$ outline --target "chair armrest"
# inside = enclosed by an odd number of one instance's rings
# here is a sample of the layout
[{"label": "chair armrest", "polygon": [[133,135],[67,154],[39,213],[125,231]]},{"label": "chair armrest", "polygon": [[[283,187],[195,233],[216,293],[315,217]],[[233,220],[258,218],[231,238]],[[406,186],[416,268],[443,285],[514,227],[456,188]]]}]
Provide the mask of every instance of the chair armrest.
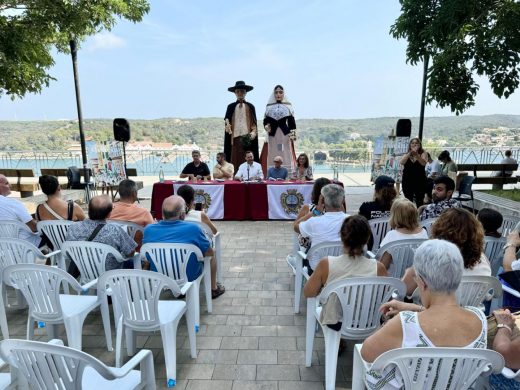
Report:
[{"label": "chair armrest", "polygon": [[138,364],[142,366],[147,363],[153,367],[153,353],[149,350],[141,350],[135,355],[126,363],[122,367],[118,368],[109,367],[109,371],[113,374],[115,378],[120,378],[125,376],[135,368]]},{"label": "chair armrest", "polygon": [[132,259],[133,261],[133,263],[134,269],[139,270],[143,269],[142,268],[141,260],[142,256],[138,253],[135,253]]},{"label": "chair armrest", "polygon": [[98,280],[97,278],[83,285],[81,285],[82,291],[80,292],[84,293],[88,292],[91,288],[97,285]]},{"label": "chair armrest", "polygon": [[297,253],[299,257],[300,256],[302,259],[306,259],[307,258],[307,254],[302,251],[298,251]]},{"label": "chair armrest", "polygon": [[180,288],[181,294],[186,295],[190,288],[192,287],[193,283],[194,282],[187,282]]},{"label": "chair armrest", "polygon": [[518,298],[520,298],[520,292],[519,292],[512,288],[504,285],[502,285],[502,290]]},{"label": "chair armrest", "polygon": [[53,339],[49,341],[48,344],[64,346],[64,342],[60,339]]},{"label": "chair armrest", "polygon": [[366,251],[366,254],[368,258],[372,259],[376,259],[376,254],[374,252],[370,251]]}]

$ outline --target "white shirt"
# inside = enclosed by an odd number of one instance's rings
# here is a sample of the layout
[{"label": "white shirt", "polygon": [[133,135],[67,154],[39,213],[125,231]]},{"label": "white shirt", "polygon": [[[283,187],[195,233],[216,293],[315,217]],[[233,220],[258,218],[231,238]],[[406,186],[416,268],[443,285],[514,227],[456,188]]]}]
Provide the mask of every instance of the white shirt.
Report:
[{"label": "white shirt", "polygon": [[380,247],[382,247],[386,244],[397,241],[401,240],[412,239],[428,239],[428,235],[426,230],[421,228],[421,232],[418,233],[408,234],[403,233],[396,230],[392,230],[387,233],[384,238],[380,244]]},{"label": "white shirt", "polygon": [[242,163],[239,168],[235,177],[236,178],[242,180],[252,180],[256,178],[262,180],[264,179],[262,168],[259,163],[252,161],[254,162],[250,165],[246,162]]},{"label": "white shirt", "polygon": [[[18,200],[0,195],[0,220],[8,220],[17,221],[26,224],[33,219],[26,209],[24,205]],[[20,230],[19,234],[19,238],[27,241],[33,244],[33,245],[38,246],[41,240],[40,236],[31,232],[30,232],[29,228],[26,230]]]},{"label": "white shirt", "polygon": [[[329,241],[341,241],[340,236],[340,230],[343,222],[349,215],[341,211],[339,212],[326,212],[323,216],[313,217],[299,224],[299,229],[302,236],[310,238],[311,242],[311,248],[321,243]],[[321,258],[315,258],[313,255],[313,258],[308,258],[310,267],[314,270]]]},{"label": "white shirt", "polygon": [[427,163],[426,168],[426,172],[428,177],[430,177],[435,174],[438,176],[441,170],[441,165],[439,161],[437,160],[432,160],[432,163]]}]

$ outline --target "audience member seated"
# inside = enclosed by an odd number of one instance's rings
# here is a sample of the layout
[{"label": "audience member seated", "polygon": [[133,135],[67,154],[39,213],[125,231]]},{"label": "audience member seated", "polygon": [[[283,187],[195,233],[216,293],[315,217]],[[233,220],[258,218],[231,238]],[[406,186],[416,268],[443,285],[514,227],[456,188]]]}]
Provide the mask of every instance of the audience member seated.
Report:
[{"label": "audience member seated", "polygon": [[192,157],[193,161],[187,164],[184,168],[180,175],[180,178],[185,178],[201,180],[204,179],[211,179],[210,171],[206,163],[202,162],[200,158],[201,158],[200,151],[196,150],[192,150]]},{"label": "audience member seated", "polygon": [[[344,189],[340,186],[336,184],[328,184],[322,188],[318,203],[315,209],[324,214],[318,218],[311,218],[314,214],[310,212],[306,215],[298,220],[294,224],[294,229],[296,233],[300,233],[304,237],[310,239],[311,244],[311,248],[321,243],[329,241],[340,241],[340,229],[345,219],[349,215],[345,213],[345,200]],[[309,265],[309,274],[313,271],[317,265],[320,259],[315,257],[308,259]]]},{"label": "audience member seated", "polygon": [[375,187],[373,201],[362,203],[359,210],[359,214],[364,216],[368,220],[377,218],[388,217],[390,216],[390,211],[393,201],[397,196],[397,192],[394,186],[396,181],[391,177],[382,175],[375,180]]},{"label": "audience member seated", "polygon": [[[37,222],[27,211],[23,203],[18,200],[8,197],[11,193],[10,185],[8,179],[2,174],[0,174],[0,220],[16,221],[27,225],[32,232],[36,232],[37,230],[36,226]],[[29,231],[21,230],[19,234],[19,238],[25,240],[38,247],[43,244],[41,236],[31,234]]]},{"label": "audience member seated", "polygon": [[51,220],[58,220],[81,221],[85,219],[85,215],[81,207],[72,200],[64,201],[61,197],[61,188],[58,180],[56,177],[49,175],[43,175],[39,177],[39,184],[42,191],[47,197],[47,201],[38,205],[36,209],[36,218],[38,221]]},{"label": "audience member seated", "polygon": [[449,151],[445,150],[439,154],[438,159],[438,160],[442,162],[440,174],[445,176],[456,175],[458,170],[458,166],[457,165],[451,158]]},{"label": "audience member seated", "polygon": [[287,168],[283,167],[282,164],[283,164],[283,160],[281,156],[276,156],[273,160],[274,166],[269,168],[268,171],[267,176],[269,180],[286,180],[288,176],[288,172]]},{"label": "audience member seated", "polygon": [[202,210],[195,210],[195,190],[189,185],[181,185],[177,190],[177,195],[183,198],[185,202],[187,211],[185,221],[188,222],[192,221],[206,224],[211,230],[213,234],[218,233],[218,230],[206,213]]},{"label": "audience member seated", "polygon": [[[483,251],[484,245],[484,232],[481,225],[473,214],[466,210],[459,208],[453,208],[445,211],[439,216],[432,226],[431,231],[431,238],[445,240],[455,244],[459,249],[462,255],[464,261],[463,276],[491,276],[491,268],[488,260]],[[403,280],[407,286],[407,293],[411,295],[417,286],[412,267],[405,272]]]},{"label": "audience member seated", "polygon": [[258,180],[263,180],[264,178],[262,168],[260,164],[254,161],[253,153],[250,151],[246,151],[245,158],[246,162],[242,163],[239,168],[235,176],[235,180],[243,181]]},{"label": "audience member seated", "polygon": [[[510,150],[506,150],[504,154],[505,158],[501,160],[500,164],[517,164],[517,160],[515,160],[512,156],[512,151]],[[513,171],[509,170],[508,170],[504,172],[504,176],[509,177],[513,176]],[[501,176],[503,172],[497,172],[493,175],[496,176]]]},{"label": "audience member seated", "polygon": [[[364,247],[367,243],[371,233],[370,227],[366,218],[360,215],[354,215],[346,218],[341,225],[340,234],[344,249],[344,254],[340,256],[329,256],[320,260],[314,272],[305,285],[304,290],[305,297],[314,297],[318,295],[323,287],[330,283],[344,278],[366,276],[387,276],[385,267],[380,263],[363,256]],[[341,329],[341,322],[343,315],[340,302],[338,300],[337,295],[331,294],[323,307],[320,316],[320,322],[327,325],[331,328],[338,331]]]},{"label": "audience member seated", "polygon": [[507,237],[507,241],[504,247],[504,251],[503,266],[505,272],[514,270],[516,271],[520,270],[520,257],[518,260],[516,257],[517,250],[520,246],[520,235],[519,231],[515,228]]},{"label": "audience member seated", "polygon": [[[186,204],[183,198],[177,195],[172,195],[164,200],[162,207],[162,211],[163,219],[156,224],[152,224],[147,226],[144,231],[143,244],[152,243],[172,243],[191,244],[197,246],[201,251],[204,256],[212,256],[211,265],[212,273],[211,278],[212,298],[214,299],[225,293],[225,288],[216,282],[216,272],[212,272],[216,267],[214,257],[214,252],[208,239],[199,225],[185,221],[186,215]],[[186,270],[188,281],[192,281],[197,279],[202,274],[204,266],[203,262],[199,262],[194,254],[189,258]],[[149,265],[152,271],[157,271],[153,263]]]},{"label": "audience member seated", "polygon": [[[422,244],[416,252],[413,266],[423,306],[393,300],[382,305],[380,309],[385,316],[395,316],[375,333],[364,341],[360,354],[364,360],[371,363],[383,353],[393,349],[409,347],[447,347],[470,348],[486,348],[487,321],[483,311],[473,307],[462,308],[457,304],[456,293],[463,274],[464,263],[459,249],[452,243],[441,240],[429,240]],[[372,388],[385,389],[400,389],[403,384],[401,373],[394,365],[381,372],[368,371],[366,377]]]},{"label": "audience member seated", "polygon": [[[89,219],[75,223],[68,228],[66,239],[68,241],[90,241],[109,245],[113,247],[121,253],[122,257],[128,259],[134,255],[137,244],[125,231],[115,224],[109,224],[106,220],[110,218],[113,207],[110,197],[106,195],[92,197],[89,203],[88,213]],[[125,268],[133,268],[133,261],[130,259],[122,263],[118,262],[111,254],[107,258],[105,269],[109,270]],[[73,277],[79,277],[79,271],[74,262],[71,262],[68,271]]]},{"label": "audience member seated", "polygon": [[234,165],[226,161],[226,156],[224,152],[219,152],[216,157],[217,163],[213,169],[213,178],[215,179],[232,180],[234,172]]},{"label": "audience member seated", "polygon": [[[405,198],[398,198],[393,203],[391,209],[389,224],[392,230],[389,231],[381,242],[380,247],[392,242],[409,239],[428,239],[428,232],[420,226],[418,222],[418,214],[416,204]],[[392,266],[392,256],[386,251],[381,258],[381,261],[387,269],[391,270]]]},{"label": "audience member seated", "polygon": [[434,180],[434,185],[432,195],[433,203],[422,206],[419,210],[421,220],[436,218],[445,210],[451,208],[460,208],[461,206],[460,202],[451,198],[455,189],[455,182],[447,176],[441,176]]},{"label": "audience member seated", "polygon": [[502,225],[503,221],[503,217],[501,213],[495,210],[488,208],[483,208],[477,213],[477,218],[483,227],[485,236],[499,238],[501,237],[501,233],[497,231]]},{"label": "audience member seated", "polygon": [[306,153],[301,153],[298,157],[296,163],[296,167],[292,174],[291,179],[294,180],[303,180],[301,181],[309,180],[313,180],[313,172],[312,168],[309,164],[309,159]]},{"label": "audience member seated", "polygon": [[[321,190],[324,186],[329,184],[332,182],[326,178],[319,178],[313,183],[313,188],[311,194],[311,203],[302,206],[295,220],[295,223],[299,223],[301,219],[305,217],[310,213],[314,216],[320,216],[324,213],[316,208],[318,204]],[[300,249],[306,253],[311,245],[310,239],[306,238],[299,234],[298,238]]]},{"label": "audience member seated", "polygon": [[432,202],[432,198],[433,182],[440,174],[441,170],[441,165],[438,160],[433,160],[430,153],[426,152],[428,158],[427,163],[425,167],[425,171],[427,176],[426,188],[425,197],[425,203],[428,204]]}]

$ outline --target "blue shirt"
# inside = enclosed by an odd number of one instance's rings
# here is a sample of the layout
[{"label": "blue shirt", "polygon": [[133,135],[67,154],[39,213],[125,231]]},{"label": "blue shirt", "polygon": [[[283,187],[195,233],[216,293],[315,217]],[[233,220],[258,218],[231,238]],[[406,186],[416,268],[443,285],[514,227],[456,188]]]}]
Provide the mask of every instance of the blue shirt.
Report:
[{"label": "blue shirt", "polygon": [[268,174],[267,175],[268,179],[270,178],[277,179],[281,179],[285,180],[288,176],[288,172],[287,168],[283,167],[278,168],[274,167],[270,167],[268,170]]},{"label": "blue shirt", "polygon": [[[197,246],[203,254],[209,249],[210,243],[200,226],[196,224],[179,220],[162,220],[155,224],[149,224],[144,230],[142,243],[172,243],[191,244]],[[193,253],[187,263],[186,270],[188,281],[192,281],[197,279],[202,274],[204,265],[203,262],[199,262]],[[150,271],[158,271],[152,261],[150,262]]]}]

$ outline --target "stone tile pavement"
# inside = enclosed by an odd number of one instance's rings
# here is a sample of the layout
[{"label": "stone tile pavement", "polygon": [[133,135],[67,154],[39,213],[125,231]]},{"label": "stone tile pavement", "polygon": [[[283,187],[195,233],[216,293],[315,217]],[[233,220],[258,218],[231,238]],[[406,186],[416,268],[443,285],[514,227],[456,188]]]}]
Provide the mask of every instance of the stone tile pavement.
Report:
[{"label": "stone tile pavement", "polygon": [[[226,293],[213,302],[213,314],[206,313],[205,300],[201,291],[201,324],[197,339],[197,359],[191,359],[185,321],[180,322],[177,339],[177,389],[246,390],[250,389],[275,390],[324,389],[324,350],[323,339],[320,332],[315,339],[312,368],[305,367],[305,306],[302,301],[302,312],[296,316],[293,312],[293,281],[284,257],[290,252],[292,235],[292,221],[261,221],[257,222],[215,222],[222,234],[223,254],[223,274]],[[115,353],[106,350],[100,312],[95,312],[87,317],[83,332],[83,349],[109,365],[114,365]],[[166,374],[160,333],[138,335],[137,347],[151,349],[154,355],[155,370],[158,388],[165,388]],[[337,389],[350,389],[352,362],[352,344],[340,357],[337,370]],[[8,320],[11,337],[25,338],[27,311],[8,311]],[[45,328],[37,330],[37,339],[46,340]],[[66,339],[63,328],[60,337]]]}]

